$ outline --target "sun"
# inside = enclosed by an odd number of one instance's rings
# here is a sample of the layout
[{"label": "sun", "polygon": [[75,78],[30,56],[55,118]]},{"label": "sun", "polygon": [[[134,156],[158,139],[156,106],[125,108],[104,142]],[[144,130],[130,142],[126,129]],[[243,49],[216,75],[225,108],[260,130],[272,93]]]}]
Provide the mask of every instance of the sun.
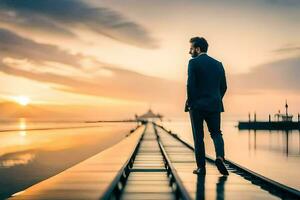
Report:
[{"label": "sun", "polygon": [[30,98],[29,98],[26,96],[20,96],[16,97],[17,104],[18,103],[23,106],[27,106],[30,102]]}]

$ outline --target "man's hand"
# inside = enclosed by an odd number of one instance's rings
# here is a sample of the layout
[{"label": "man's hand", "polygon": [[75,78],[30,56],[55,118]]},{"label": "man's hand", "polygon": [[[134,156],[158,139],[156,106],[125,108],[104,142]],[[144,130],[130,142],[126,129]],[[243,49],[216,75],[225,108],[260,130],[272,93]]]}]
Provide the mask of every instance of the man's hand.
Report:
[{"label": "man's hand", "polygon": [[185,112],[187,112],[191,110],[191,106],[193,106],[188,104],[191,104],[191,99],[195,99],[196,93],[197,84],[196,83],[196,74],[195,70],[196,64],[194,60],[195,59],[190,59],[188,66],[188,70],[187,87],[187,99],[185,107]]},{"label": "man's hand", "polygon": [[188,104],[188,101],[186,100],[184,112],[189,112],[190,110],[190,108]]}]

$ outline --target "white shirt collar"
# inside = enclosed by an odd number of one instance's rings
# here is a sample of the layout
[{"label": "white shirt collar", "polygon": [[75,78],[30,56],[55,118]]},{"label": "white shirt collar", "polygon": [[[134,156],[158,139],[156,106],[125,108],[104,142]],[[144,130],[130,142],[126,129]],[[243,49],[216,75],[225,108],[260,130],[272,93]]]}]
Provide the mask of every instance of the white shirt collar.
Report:
[{"label": "white shirt collar", "polygon": [[204,54],[208,54],[205,52],[201,52],[197,57]]},{"label": "white shirt collar", "polygon": [[198,56],[191,58],[194,59],[200,56],[200,55],[207,54],[206,52],[201,52]]}]

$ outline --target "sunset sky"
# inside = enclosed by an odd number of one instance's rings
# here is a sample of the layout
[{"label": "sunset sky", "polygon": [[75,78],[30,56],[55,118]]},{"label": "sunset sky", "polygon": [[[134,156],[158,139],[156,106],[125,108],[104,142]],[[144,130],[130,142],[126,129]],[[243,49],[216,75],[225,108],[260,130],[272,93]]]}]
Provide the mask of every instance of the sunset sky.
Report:
[{"label": "sunset sky", "polygon": [[[174,0],[170,1],[118,0],[0,0],[0,99],[0,108],[7,102],[22,98],[30,99],[28,105],[51,111],[53,116],[76,116],[93,119],[108,119],[131,117],[135,113],[141,114],[150,107],[169,117],[187,115],[183,112],[185,95],[189,44],[189,39],[194,36],[203,36],[208,40],[209,46],[208,54],[222,62],[227,74],[228,92],[225,98],[225,110],[227,116],[246,116],[248,112],[256,110],[258,114],[275,113],[278,109],[282,109],[287,98],[293,115],[300,111],[300,22],[300,0],[263,0],[243,1],[233,0],[223,1],[219,0],[205,1],[196,0],[184,1]],[[0,117],[9,117],[2,113]]]}]

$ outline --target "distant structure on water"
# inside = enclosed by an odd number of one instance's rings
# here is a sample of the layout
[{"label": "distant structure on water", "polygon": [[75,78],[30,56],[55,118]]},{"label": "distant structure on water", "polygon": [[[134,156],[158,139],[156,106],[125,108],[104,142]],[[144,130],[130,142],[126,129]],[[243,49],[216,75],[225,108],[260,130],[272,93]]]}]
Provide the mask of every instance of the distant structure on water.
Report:
[{"label": "distant structure on water", "polygon": [[[275,113],[275,118],[277,118],[277,121],[292,121],[293,117],[293,115],[289,115],[288,112],[288,107],[287,100],[285,106],[286,111],[285,114],[281,114],[280,111],[280,109],[276,115]],[[299,122],[299,119],[298,120]]]},{"label": "distant structure on water", "polygon": [[269,113],[269,120],[267,121],[257,121],[256,118],[256,113],[254,113],[254,119],[255,120],[251,121],[251,116],[249,112],[248,116],[248,120],[247,122],[239,121],[238,126],[239,129],[245,129],[264,130],[286,130],[299,129],[300,131],[300,115],[298,112],[298,119],[297,121],[293,121],[293,115],[288,114],[288,105],[286,100],[285,107],[285,112],[284,114],[280,113],[280,109],[274,116],[276,120],[277,121],[273,121],[271,120],[271,116]]},{"label": "distant structure on water", "polygon": [[158,119],[161,121],[163,117],[161,114],[157,113],[158,114],[153,113],[153,110],[152,112],[151,107],[147,112],[141,115],[139,115],[135,114],[135,117],[137,121],[156,121]]}]

